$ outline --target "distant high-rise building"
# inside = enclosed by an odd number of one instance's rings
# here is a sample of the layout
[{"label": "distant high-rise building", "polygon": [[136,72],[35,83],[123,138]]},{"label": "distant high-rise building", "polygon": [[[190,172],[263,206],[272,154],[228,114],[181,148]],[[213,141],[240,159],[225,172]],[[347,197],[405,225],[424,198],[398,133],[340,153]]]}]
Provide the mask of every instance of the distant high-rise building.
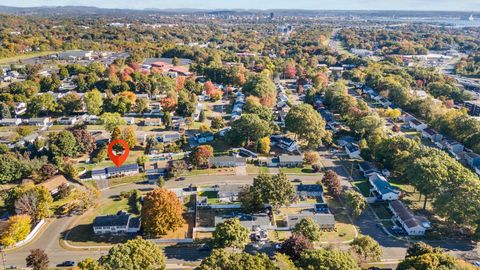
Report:
[{"label": "distant high-rise building", "polygon": [[474,21],[475,20],[473,16],[473,15],[472,13],[468,19],[470,21]]},{"label": "distant high-rise building", "polygon": [[274,18],[274,14],[272,11],[270,14],[270,19],[273,20]]}]

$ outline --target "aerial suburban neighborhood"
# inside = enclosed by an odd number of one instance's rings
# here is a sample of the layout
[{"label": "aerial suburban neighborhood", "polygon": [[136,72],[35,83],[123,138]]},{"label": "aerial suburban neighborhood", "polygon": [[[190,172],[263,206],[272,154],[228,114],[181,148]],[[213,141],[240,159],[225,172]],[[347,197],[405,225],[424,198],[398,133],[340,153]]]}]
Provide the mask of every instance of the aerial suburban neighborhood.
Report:
[{"label": "aerial suburban neighborhood", "polygon": [[359,269],[440,270],[467,270],[480,268],[480,40],[479,6],[471,8],[466,1],[446,1],[438,11],[423,11],[423,4],[408,12],[400,2],[386,9],[379,3],[357,8],[357,3],[329,10],[320,6],[301,8],[308,1],[300,0],[297,7],[266,1],[264,10],[250,2],[239,10],[220,1],[212,9],[188,4],[149,6],[148,1],[135,8],[119,4],[76,6],[61,0],[37,7],[21,3],[14,7],[0,5],[0,269],[147,270],[151,269],[246,270],[355,270]]}]

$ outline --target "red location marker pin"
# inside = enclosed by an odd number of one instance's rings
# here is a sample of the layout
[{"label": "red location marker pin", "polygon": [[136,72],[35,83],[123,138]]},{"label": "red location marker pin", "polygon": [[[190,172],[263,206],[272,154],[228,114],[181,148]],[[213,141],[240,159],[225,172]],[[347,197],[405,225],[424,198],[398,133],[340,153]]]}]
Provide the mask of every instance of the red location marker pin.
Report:
[{"label": "red location marker pin", "polygon": [[[125,162],[128,157],[129,152],[129,148],[127,143],[125,141],[117,139],[118,140],[114,140],[108,144],[108,156],[113,163],[118,167],[119,167]],[[122,145],[124,149],[124,153],[120,156],[115,155],[115,153],[113,151],[113,146],[115,145],[118,144]]]}]

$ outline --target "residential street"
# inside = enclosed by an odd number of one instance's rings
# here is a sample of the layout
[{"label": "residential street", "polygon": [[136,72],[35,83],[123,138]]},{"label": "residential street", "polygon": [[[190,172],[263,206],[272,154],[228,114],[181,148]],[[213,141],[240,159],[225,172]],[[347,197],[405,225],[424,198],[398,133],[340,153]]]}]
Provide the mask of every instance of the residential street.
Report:
[{"label": "residential street", "polygon": [[[7,266],[25,266],[25,259],[31,249],[41,248],[45,250],[49,256],[51,267],[67,260],[72,260],[78,262],[88,257],[97,258],[107,253],[106,249],[101,250],[97,248],[88,250],[80,250],[76,251],[64,249],[59,242],[62,234],[77,217],[75,216],[55,219],[46,227],[44,232],[37,238],[27,245],[15,250],[6,252],[5,260]],[[404,257],[408,242],[391,238],[386,234],[376,224],[375,218],[370,211],[364,211],[366,212],[355,221],[360,233],[369,235],[379,242],[384,249],[384,261],[394,263]],[[186,177],[186,181],[167,181],[165,187],[170,188],[186,187],[192,184],[197,185],[248,184],[253,181],[254,175],[237,176],[205,175],[203,176]],[[165,249],[169,269],[176,269],[175,265],[180,265],[184,263],[189,264],[200,259],[208,254],[205,252],[198,252],[195,247],[180,247],[172,246]],[[348,178],[348,169],[344,166],[346,162],[338,160],[329,151],[320,151],[323,158],[322,162],[328,169],[333,169],[341,176],[342,186],[349,187]],[[156,187],[155,185],[145,184],[127,184],[102,191],[101,199],[105,199],[120,194],[120,192],[135,189],[147,191]],[[470,252],[475,248],[465,243],[454,243],[450,241],[438,241],[430,244],[448,249],[457,255],[462,255]],[[304,183],[319,181],[319,175],[288,175],[287,177],[292,180],[297,178],[301,179]],[[344,246],[341,248],[348,248]]]}]

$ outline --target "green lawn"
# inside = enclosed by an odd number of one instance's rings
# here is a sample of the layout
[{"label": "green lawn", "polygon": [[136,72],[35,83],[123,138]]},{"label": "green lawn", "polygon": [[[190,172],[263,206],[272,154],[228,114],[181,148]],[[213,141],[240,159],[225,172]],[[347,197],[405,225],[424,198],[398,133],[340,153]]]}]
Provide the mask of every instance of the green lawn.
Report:
[{"label": "green lawn", "polygon": [[359,189],[363,196],[368,197],[370,196],[370,188],[371,188],[370,184],[366,181],[355,181],[357,182],[353,182],[353,185],[357,187]]},{"label": "green lawn", "polygon": [[137,175],[124,177],[118,178],[114,178],[110,179],[110,187],[116,186],[124,184],[134,183],[144,181],[146,180],[146,178],[144,174],[139,174]]},{"label": "green lawn", "polygon": [[306,166],[302,168],[279,168],[280,172],[282,172],[286,174],[312,174],[313,172],[312,167],[310,166]]},{"label": "green lawn", "polygon": [[392,215],[389,209],[388,208],[387,203],[373,203],[375,204],[371,204],[371,206],[374,211],[380,220],[381,219],[391,219]]},{"label": "green lawn", "polygon": [[19,60],[23,60],[35,57],[44,56],[52,54],[57,53],[57,51],[43,51],[41,52],[33,52],[31,53],[14,56],[0,59],[0,64],[14,63],[18,61]]}]

